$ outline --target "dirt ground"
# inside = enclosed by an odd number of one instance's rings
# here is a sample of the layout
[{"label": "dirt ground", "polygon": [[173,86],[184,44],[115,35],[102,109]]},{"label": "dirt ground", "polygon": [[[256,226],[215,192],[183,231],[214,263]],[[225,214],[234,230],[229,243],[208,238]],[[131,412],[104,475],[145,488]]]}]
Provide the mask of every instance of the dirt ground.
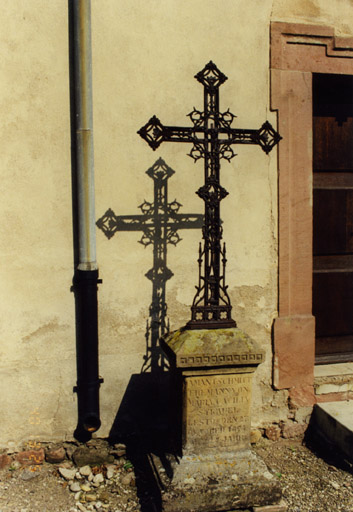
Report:
[{"label": "dirt ground", "polygon": [[[93,476],[101,472],[105,479],[93,489],[94,499],[82,501],[82,494],[70,490],[71,483],[59,473],[58,465],[45,463],[34,472],[27,468],[10,466],[0,471],[0,512],[82,512],[90,510],[113,512],[141,511],[137,496],[134,475],[129,463],[121,461],[113,467],[110,465],[110,478],[107,477],[107,467],[103,466],[93,468]],[[300,440],[282,440],[274,442],[262,438],[254,449],[266,462],[270,470],[282,484],[284,498],[288,505],[288,512],[353,512],[353,476],[351,466],[338,457],[333,450],[328,449],[324,452],[325,461],[318,453],[316,448],[304,446]],[[69,469],[77,469],[68,465]]]}]

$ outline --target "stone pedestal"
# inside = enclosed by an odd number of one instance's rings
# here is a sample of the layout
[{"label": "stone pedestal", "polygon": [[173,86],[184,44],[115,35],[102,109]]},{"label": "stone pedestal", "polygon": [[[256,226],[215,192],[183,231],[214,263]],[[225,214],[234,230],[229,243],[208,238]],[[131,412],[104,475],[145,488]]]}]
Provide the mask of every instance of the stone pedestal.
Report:
[{"label": "stone pedestal", "polygon": [[238,328],[211,330],[178,330],[163,339],[161,345],[171,363],[171,369],[177,375],[176,386],[181,386],[182,402],[182,420],[181,424],[182,450],[183,455],[179,463],[174,465],[172,479],[166,483],[166,488],[163,497],[163,510],[167,512],[214,512],[223,510],[238,509],[275,503],[281,499],[281,491],[278,483],[269,472],[263,461],[250,450],[250,416],[252,377],[257,367],[264,359],[264,353],[251,338]]}]

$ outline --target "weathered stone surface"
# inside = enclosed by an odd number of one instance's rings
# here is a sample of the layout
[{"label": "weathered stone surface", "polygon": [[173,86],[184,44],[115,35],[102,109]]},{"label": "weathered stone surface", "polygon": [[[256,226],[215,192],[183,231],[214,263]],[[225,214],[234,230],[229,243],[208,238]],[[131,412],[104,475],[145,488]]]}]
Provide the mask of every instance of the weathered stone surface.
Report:
[{"label": "weathered stone surface", "polygon": [[247,449],[250,443],[250,411],[252,374],[241,373],[235,374],[193,376],[185,378],[184,413],[185,453],[203,454],[213,451],[219,452],[223,451]]},{"label": "weathered stone surface", "polygon": [[294,387],[289,390],[290,405],[296,408],[311,406],[316,403],[316,399],[313,386],[311,385],[299,385]]},{"label": "weathered stone surface", "polygon": [[45,455],[44,449],[40,448],[42,449],[35,450],[31,450],[19,452],[15,457],[15,458],[21,465],[25,466],[38,465],[43,463]]},{"label": "weathered stone surface", "polygon": [[285,438],[293,438],[302,437],[307,429],[308,425],[304,423],[297,423],[291,422],[293,423],[287,423],[282,426],[282,436]]},{"label": "weathered stone surface", "polygon": [[251,444],[255,444],[259,442],[262,437],[262,434],[260,430],[258,429],[252,429],[250,433],[250,442]]},{"label": "weathered stone surface", "polygon": [[183,456],[179,464],[174,468],[172,481],[165,481],[161,475],[166,474],[162,467],[160,474],[165,490],[162,496],[163,512],[212,512],[237,509],[276,503],[281,499],[281,490],[278,481],[274,479],[262,460],[250,451],[250,413],[252,378],[256,366],[262,362],[264,355],[253,340],[238,328],[211,330],[179,330],[166,337],[162,346],[176,372],[180,374],[183,387]]},{"label": "weathered stone surface", "polygon": [[270,427],[266,428],[265,433],[266,436],[269,440],[274,441],[278,441],[281,436],[281,430],[279,426],[277,425],[271,425]]},{"label": "weathered stone surface", "polygon": [[309,424],[309,423],[313,409],[312,405],[311,407],[302,407],[296,410],[295,413],[295,420],[299,423],[305,423]]},{"label": "weathered stone surface", "polygon": [[[206,457],[183,457],[180,464],[176,466],[173,480],[167,487],[162,497],[163,503],[163,511],[168,512],[189,512],[193,510],[200,512],[214,512],[235,509],[240,509],[266,505],[279,502],[281,498],[281,491],[279,482],[269,473],[263,461],[249,450],[222,457],[214,455]],[[193,478],[193,485],[186,485],[184,480]]]},{"label": "weathered stone surface", "polygon": [[54,464],[56,463],[60,463],[64,461],[66,457],[66,453],[64,447],[56,447],[58,448],[48,449],[45,454],[45,460],[50,463]]},{"label": "weathered stone surface", "polygon": [[264,358],[264,351],[244,332],[240,329],[236,328],[229,328],[225,329],[216,329],[210,330],[206,329],[194,330],[178,330],[168,335],[162,340],[161,345],[163,349],[173,364],[180,368],[193,368],[236,365],[243,366],[257,365],[263,362]]},{"label": "weathered stone surface", "polygon": [[12,460],[12,459],[9,455],[5,454],[0,454],[0,469],[3,469],[11,464]]},{"label": "weathered stone surface", "polygon": [[99,450],[94,448],[86,447],[78,447],[72,455],[73,460],[77,466],[93,465],[97,465],[102,464],[107,462],[110,463],[114,462],[114,456],[109,454],[108,450],[106,449]]},{"label": "weathered stone surface", "polygon": [[71,459],[73,454],[77,448],[77,445],[74,443],[64,443],[64,447],[68,458]]}]

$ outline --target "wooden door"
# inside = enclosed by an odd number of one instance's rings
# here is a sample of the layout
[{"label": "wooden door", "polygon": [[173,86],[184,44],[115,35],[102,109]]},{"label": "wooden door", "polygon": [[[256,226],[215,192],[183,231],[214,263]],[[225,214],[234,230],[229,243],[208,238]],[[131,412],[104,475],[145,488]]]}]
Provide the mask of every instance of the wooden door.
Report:
[{"label": "wooden door", "polygon": [[351,76],[343,75],[313,75],[313,314],[316,320],[316,363],[327,363],[353,361],[353,81]]}]

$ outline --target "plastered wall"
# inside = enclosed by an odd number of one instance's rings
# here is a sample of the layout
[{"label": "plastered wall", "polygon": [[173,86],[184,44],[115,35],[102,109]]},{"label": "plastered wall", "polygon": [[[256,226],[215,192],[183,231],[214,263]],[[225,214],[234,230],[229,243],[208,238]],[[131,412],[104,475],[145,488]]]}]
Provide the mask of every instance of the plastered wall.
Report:
[{"label": "plastered wall", "polygon": [[[72,391],[76,381],[74,300],[70,289],[73,271],[68,42],[67,5],[58,0],[13,0],[5,4],[0,21],[0,131],[2,196],[0,232],[1,274],[0,371],[2,420],[0,424],[0,446],[15,448],[32,436],[42,440],[70,439],[76,425],[76,398]],[[258,128],[267,119],[276,127],[276,114],[269,110],[269,26],[271,20],[315,22],[333,26],[340,32],[349,34],[352,5],[349,0],[321,1],[193,0],[92,0],[94,131],[97,220],[110,206],[117,215],[138,214],[138,205],[153,198],[153,182],[144,172],[161,156],[176,173],[169,181],[169,199],[182,203],[181,213],[202,213],[202,201],[194,194],[203,181],[203,165],[186,156],[190,149],[187,145],[165,143],[154,153],[135,132],[155,113],[164,124],[189,126],[187,115],[194,107],[202,109],[202,87],[193,77],[211,58],[229,79],[220,89],[222,111],[229,109],[239,117],[232,124],[240,128]],[[274,393],[271,387],[271,326],[277,310],[277,162],[275,149],[268,157],[257,147],[237,146],[237,157],[222,166],[221,184],[231,193],[221,204],[228,259],[227,280],[237,322],[267,350],[267,360],[255,375],[253,423],[257,425],[286,417],[286,391]],[[137,243],[142,233],[132,232],[118,233],[110,240],[97,230],[97,252],[102,284],[99,291],[100,371],[105,381],[101,388],[101,436],[107,435],[131,375],[140,371],[146,347],[145,329],[152,292],[151,282],[144,275],[152,267],[152,248]],[[171,330],[187,323],[197,277],[197,247],[201,237],[198,231],[182,231],[180,244],[168,247],[168,266],[175,276],[167,282],[167,299]]]}]

